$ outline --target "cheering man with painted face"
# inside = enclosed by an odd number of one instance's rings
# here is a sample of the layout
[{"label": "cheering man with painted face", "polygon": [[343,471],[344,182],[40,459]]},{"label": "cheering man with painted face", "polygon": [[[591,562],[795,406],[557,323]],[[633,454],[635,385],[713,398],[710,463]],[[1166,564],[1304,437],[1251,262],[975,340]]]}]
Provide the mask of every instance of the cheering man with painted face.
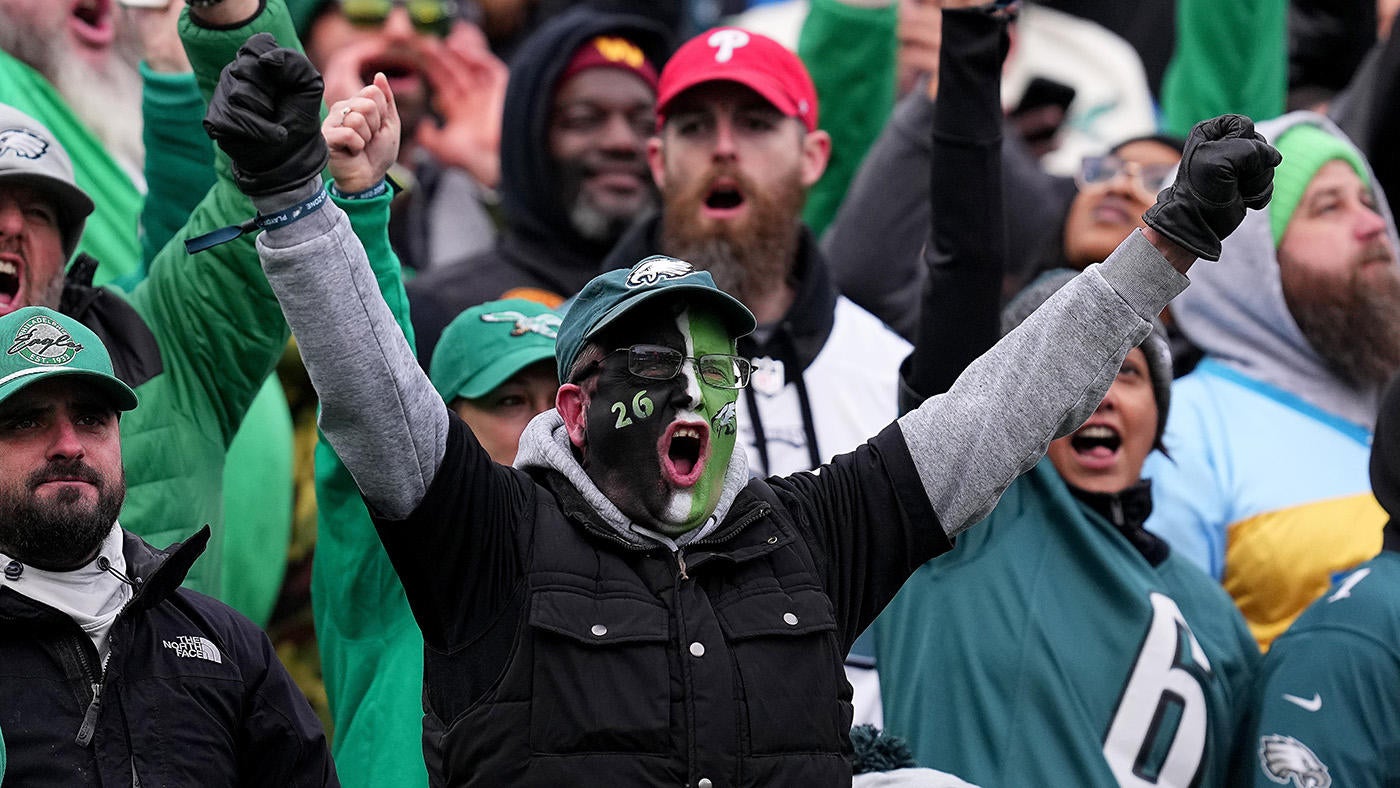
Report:
[{"label": "cheering man with painted face", "polygon": [[[1102,399],[1125,355],[1151,331],[1151,320],[1188,282],[1182,274],[1200,255],[1211,259],[1247,210],[1268,202],[1277,155],[1239,115],[1203,123],[1188,145],[1178,179],[1147,215],[1149,229],[1134,234],[1105,262],[1086,269],[967,370],[953,387],[814,473],[750,480],[744,451],[734,451],[734,403],[750,369],[733,355],[736,340],[755,326],[750,312],[684,261],[656,256],[591,280],[564,314],[555,345],[561,384],[554,409],[536,416],[522,436],[514,468],[496,464],[424,376],[381,298],[363,250],[338,206],[314,199],[318,184],[254,198],[264,215],[301,205],[313,207],[258,238],[259,251],[322,401],[321,427],[360,486],[425,639],[425,703],[444,784],[535,786],[585,782],[621,786],[849,785],[851,703],[841,663],[853,641],[921,563],[950,548],[950,538],[986,514],[1012,479],[1035,464],[1051,439],[1076,429]],[[258,100],[212,103],[207,125],[234,157],[264,133],[256,107],[275,106],[292,85],[275,85],[272,71],[226,74],[221,91],[251,92]],[[341,164],[392,143],[398,132],[392,97],[376,88],[326,131]]]}]

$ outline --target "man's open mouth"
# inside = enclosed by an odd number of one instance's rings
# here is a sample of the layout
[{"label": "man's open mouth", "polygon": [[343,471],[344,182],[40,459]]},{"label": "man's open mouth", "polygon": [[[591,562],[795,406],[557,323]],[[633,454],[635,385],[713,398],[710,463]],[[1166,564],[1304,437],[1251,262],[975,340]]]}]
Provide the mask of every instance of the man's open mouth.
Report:
[{"label": "man's open mouth", "polygon": [[0,308],[13,306],[20,288],[19,267],[15,262],[7,260],[0,260]]},{"label": "man's open mouth", "polygon": [[409,59],[389,56],[382,56],[363,61],[360,70],[360,77],[363,84],[368,85],[373,84],[373,80],[376,73],[382,72],[389,81],[393,88],[398,89],[405,81],[418,79],[421,75],[418,66]]},{"label": "man's open mouth", "polygon": [[1075,452],[1083,457],[1100,460],[1111,459],[1120,449],[1122,442],[1120,434],[1114,428],[1104,425],[1091,425],[1082,428],[1072,435],[1070,443]]},{"label": "man's open mouth", "polygon": [[82,0],[73,7],[69,25],[75,37],[85,45],[93,47],[104,47],[110,45],[115,35],[115,29],[112,21],[110,0]]},{"label": "man's open mouth", "polygon": [[670,426],[660,441],[659,451],[663,476],[672,487],[690,488],[700,479],[709,453],[709,434],[708,425],[701,423],[675,423]]},{"label": "man's open mouth", "polygon": [[706,195],[703,203],[706,208],[713,212],[727,212],[735,210],[743,206],[745,202],[744,194],[736,184],[726,181],[719,181],[714,184]]}]

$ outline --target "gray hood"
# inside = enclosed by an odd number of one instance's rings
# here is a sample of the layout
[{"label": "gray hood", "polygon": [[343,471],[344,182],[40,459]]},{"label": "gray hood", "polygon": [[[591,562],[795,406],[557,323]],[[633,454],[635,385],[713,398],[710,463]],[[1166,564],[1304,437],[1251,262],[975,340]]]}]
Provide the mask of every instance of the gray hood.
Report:
[{"label": "gray hood", "polygon": [[709,535],[723,520],[739,491],[748,483],[749,475],[745,450],[738,446],[732,454],[715,511],[702,525],[674,539],[630,521],[596,486],[576,459],[561,416],[556,409],[549,409],[535,416],[522,433],[514,467],[527,471],[532,468],[551,469],[560,473],[571,483],[605,523],[622,539],[633,546],[644,549],[660,543],[673,550]]},{"label": "gray hood", "polygon": [[[1358,389],[1336,376],[1323,358],[1311,347],[1294,320],[1284,300],[1270,225],[1271,205],[1260,211],[1249,211],[1241,226],[1224,241],[1219,263],[1199,262],[1190,271],[1191,286],[1170,304],[1171,313],[1186,337],[1216,360],[1270,386],[1286,391],[1329,413],[1368,427],[1374,422],[1380,389],[1380,385]],[[1257,130],[1272,142],[1288,128],[1301,123],[1311,123],[1347,141],[1345,134],[1326,117],[1310,112],[1294,112],[1257,125]],[[1394,250],[1400,250],[1395,223],[1374,171],[1369,177]]]}]

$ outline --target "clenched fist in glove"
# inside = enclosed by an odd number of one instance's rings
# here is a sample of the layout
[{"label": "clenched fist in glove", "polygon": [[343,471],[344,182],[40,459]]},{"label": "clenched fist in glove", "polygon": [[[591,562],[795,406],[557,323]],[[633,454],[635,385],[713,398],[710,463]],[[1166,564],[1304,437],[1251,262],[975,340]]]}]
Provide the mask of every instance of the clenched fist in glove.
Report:
[{"label": "clenched fist in glove", "polygon": [[1174,183],[1158,195],[1157,202],[1143,216],[1145,224],[1202,259],[1219,261],[1222,240],[1237,228],[1246,215],[1246,209],[1261,209],[1267,205],[1272,194],[1274,168],[1281,162],[1281,155],[1256,132],[1251,121],[1242,115],[1228,114],[1198,123],[1188,137]]},{"label": "clenched fist in glove", "polygon": [[287,192],[311,181],[328,163],[328,148],[321,133],[319,112],[323,89],[322,77],[305,56],[293,50],[278,47],[274,38],[266,32],[250,37],[220,76],[203,123],[208,134],[231,159],[233,176],[241,192],[252,197]]}]

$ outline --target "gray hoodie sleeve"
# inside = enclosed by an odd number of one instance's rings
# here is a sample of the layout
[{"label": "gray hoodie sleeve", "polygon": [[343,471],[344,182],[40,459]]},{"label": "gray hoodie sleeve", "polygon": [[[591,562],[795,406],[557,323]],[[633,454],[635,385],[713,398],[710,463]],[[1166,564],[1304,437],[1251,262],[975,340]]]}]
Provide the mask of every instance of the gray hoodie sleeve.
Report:
[{"label": "gray hoodie sleeve", "polygon": [[[444,457],[449,416],[441,399],[422,370],[380,292],[362,246],[343,211],[329,199],[321,209],[289,225],[264,232],[256,241],[263,267],[299,347],[301,356],[321,403],[320,426],[369,503],[380,515],[397,520],[407,516],[423,499]],[[279,195],[254,201],[261,212],[283,208],[311,195]]]},{"label": "gray hoodie sleeve", "polygon": [[1188,283],[1137,230],[1103,263],[1091,266],[1057,292],[1018,327],[965,369],[949,391],[931,399],[898,421],[928,497],[946,533],[951,537],[988,514],[1011,482],[1039,462],[1051,440],[1076,430],[1094,412],[1115,378],[1127,353],[1148,335],[1154,318]]}]

